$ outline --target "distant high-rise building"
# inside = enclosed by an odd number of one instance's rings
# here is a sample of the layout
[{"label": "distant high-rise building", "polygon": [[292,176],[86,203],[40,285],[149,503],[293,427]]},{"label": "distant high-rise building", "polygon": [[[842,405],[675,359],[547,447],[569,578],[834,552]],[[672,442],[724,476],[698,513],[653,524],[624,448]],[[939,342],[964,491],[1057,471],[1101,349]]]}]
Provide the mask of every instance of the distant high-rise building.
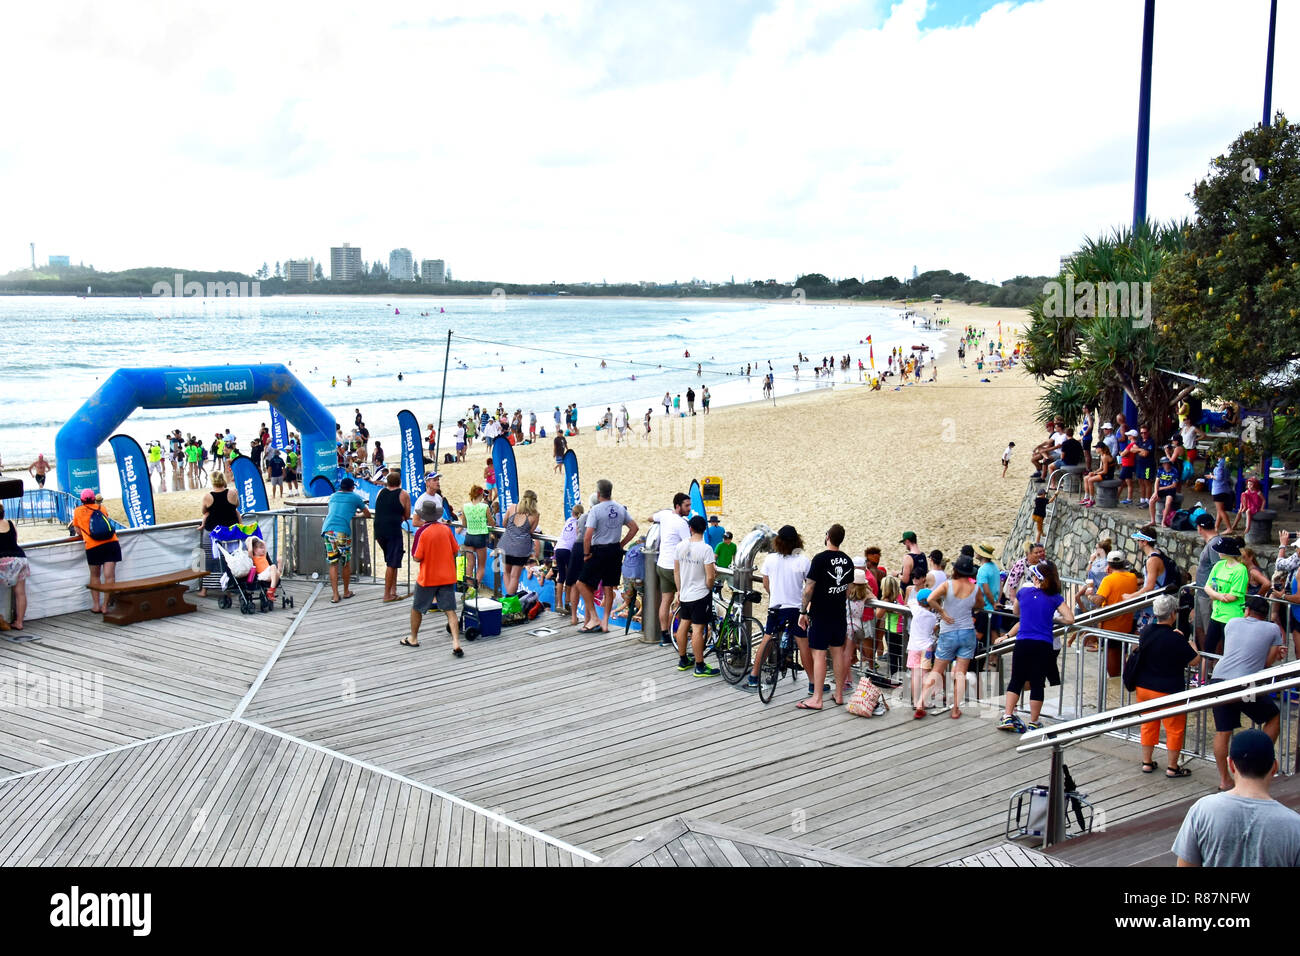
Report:
[{"label": "distant high-rise building", "polygon": [[916,279],[918,276],[918,269],[915,264],[912,271],[912,279]]},{"label": "distant high-rise building", "polygon": [[438,259],[423,259],[421,263],[420,271],[421,281],[427,284],[444,284],[448,281],[449,273],[446,268],[444,260]]},{"label": "distant high-rise building", "polygon": [[360,247],[352,247],[349,243],[345,243],[340,247],[331,247],[331,281],[351,281],[363,277],[365,273],[364,265],[362,261]]},{"label": "distant high-rise building", "polygon": [[52,255],[48,257],[48,265],[51,267],[70,267],[70,257],[66,255]]},{"label": "distant high-rise building", "polygon": [[389,258],[389,279],[397,281],[410,281],[414,279],[414,262],[411,251],[405,248],[391,250]]},{"label": "distant high-rise building", "polygon": [[283,275],[286,281],[293,282],[309,282],[314,280],[316,267],[313,259],[307,258],[305,259],[294,259],[286,260],[283,265]]}]

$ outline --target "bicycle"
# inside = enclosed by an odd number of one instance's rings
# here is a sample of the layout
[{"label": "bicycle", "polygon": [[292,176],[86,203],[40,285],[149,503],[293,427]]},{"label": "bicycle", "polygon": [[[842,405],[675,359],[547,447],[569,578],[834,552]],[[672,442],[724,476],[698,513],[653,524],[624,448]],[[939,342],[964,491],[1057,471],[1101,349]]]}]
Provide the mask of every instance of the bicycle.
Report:
[{"label": "bicycle", "polygon": [[766,705],[772,700],[778,680],[789,670],[792,681],[797,681],[804,670],[800,661],[798,645],[787,627],[769,641],[760,663],[758,693],[761,702]]},{"label": "bicycle", "polygon": [[[714,614],[706,630],[703,656],[706,660],[710,654],[717,654],[721,674],[728,683],[735,685],[748,675],[752,661],[753,635],[759,631],[759,625],[753,617],[744,614],[744,602],[757,603],[763,599],[760,593],[752,591],[747,594],[732,588],[730,600],[724,603],[721,599],[721,583],[715,585],[713,593]],[[675,635],[681,622],[680,613],[674,611],[671,633]]]}]

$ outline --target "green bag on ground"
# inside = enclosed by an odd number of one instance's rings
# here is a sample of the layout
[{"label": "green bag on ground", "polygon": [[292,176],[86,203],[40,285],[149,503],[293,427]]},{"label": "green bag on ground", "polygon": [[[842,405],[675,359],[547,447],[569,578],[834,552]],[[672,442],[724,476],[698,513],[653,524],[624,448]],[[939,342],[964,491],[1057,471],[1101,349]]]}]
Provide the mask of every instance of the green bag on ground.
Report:
[{"label": "green bag on ground", "polygon": [[522,605],[519,597],[514,595],[501,598],[502,617],[514,614],[522,614]]}]

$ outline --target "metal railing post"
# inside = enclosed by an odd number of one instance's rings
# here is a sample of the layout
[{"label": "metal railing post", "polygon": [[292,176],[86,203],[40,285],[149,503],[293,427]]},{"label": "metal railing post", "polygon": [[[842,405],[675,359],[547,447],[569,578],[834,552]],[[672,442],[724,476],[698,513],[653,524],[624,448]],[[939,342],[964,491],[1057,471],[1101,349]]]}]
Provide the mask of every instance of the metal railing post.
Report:
[{"label": "metal railing post", "polygon": [[1062,749],[1059,745],[1052,748],[1048,803],[1048,816],[1044,834],[1043,849],[1062,842],[1066,839],[1066,826],[1064,782],[1064,765]]},{"label": "metal railing post", "polygon": [[660,598],[657,574],[657,563],[659,536],[658,524],[652,524],[646,535],[646,540],[643,551],[645,562],[644,593],[643,595],[641,643],[658,644],[660,637],[661,625],[659,615]]}]

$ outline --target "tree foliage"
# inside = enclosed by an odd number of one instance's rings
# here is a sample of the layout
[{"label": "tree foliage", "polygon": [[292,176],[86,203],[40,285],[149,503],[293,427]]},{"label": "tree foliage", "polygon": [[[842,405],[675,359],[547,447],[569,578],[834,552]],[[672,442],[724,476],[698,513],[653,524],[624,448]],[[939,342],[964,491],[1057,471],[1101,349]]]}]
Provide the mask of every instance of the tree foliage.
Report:
[{"label": "tree foliage", "polygon": [[1257,126],[1238,137],[1224,154],[1212,160],[1210,175],[1193,189],[1196,219],[1185,231],[1185,249],[1167,263],[1156,285],[1160,339],[1177,356],[1182,368],[1208,380],[1207,390],[1212,397],[1240,402],[1248,408],[1265,408],[1296,399],[1300,348],[1300,130],[1279,113],[1272,127]]},{"label": "tree foliage", "polygon": [[[1163,431],[1177,383],[1157,368],[1168,367],[1168,350],[1156,336],[1147,317],[1137,304],[1149,302],[1150,284],[1166,259],[1183,247],[1183,224],[1145,225],[1136,232],[1122,228],[1103,238],[1086,238],[1080,249],[1067,261],[1053,285],[1042,289],[1029,309],[1031,319],[1025,335],[1025,368],[1048,385],[1040,409],[1040,418],[1061,417],[1068,423],[1076,422],[1084,404],[1096,405],[1108,415],[1118,411],[1124,391],[1133,397],[1142,421],[1150,423],[1156,433]],[[1083,290],[1095,291],[1104,287],[1138,291],[1123,307],[1102,308],[1099,295],[1089,300]]]}]

